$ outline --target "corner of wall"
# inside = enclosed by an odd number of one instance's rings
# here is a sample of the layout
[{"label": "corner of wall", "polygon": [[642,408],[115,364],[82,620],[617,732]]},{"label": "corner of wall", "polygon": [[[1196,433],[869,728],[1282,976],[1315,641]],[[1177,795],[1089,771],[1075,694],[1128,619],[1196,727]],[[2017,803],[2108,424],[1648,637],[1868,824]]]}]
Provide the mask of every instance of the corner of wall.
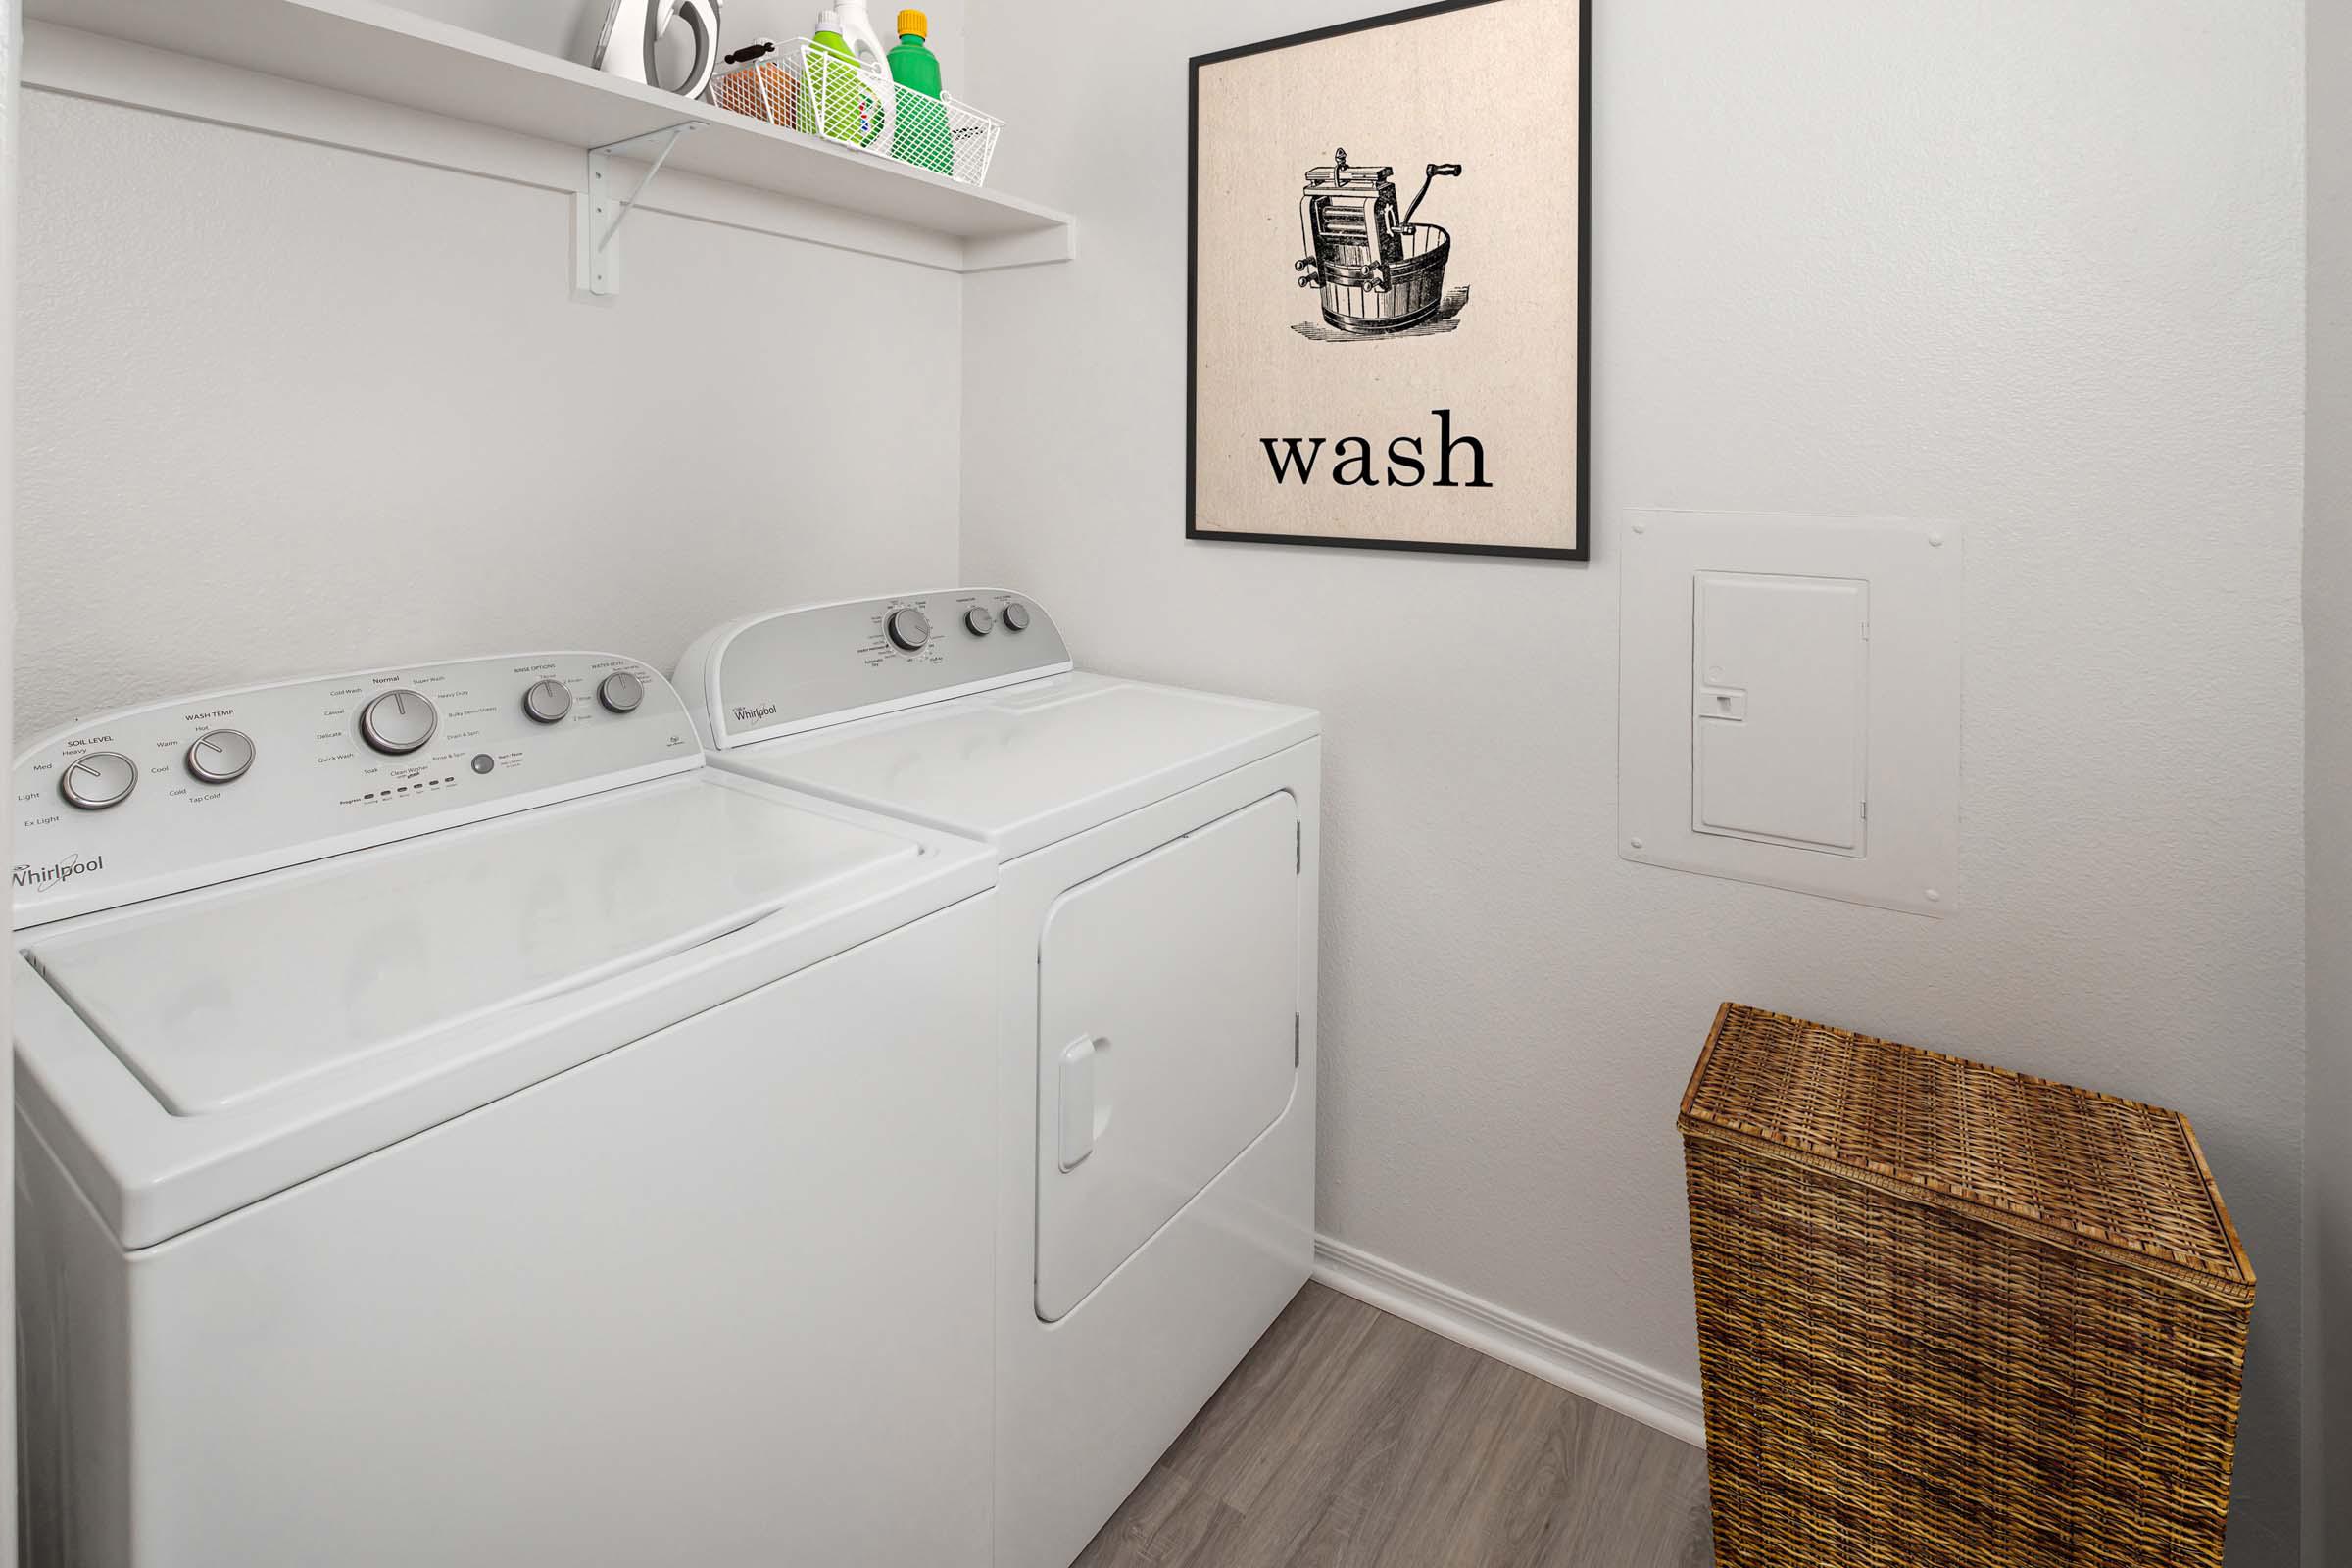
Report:
[{"label": "corner of wall", "polygon": [[2303,600],[2305,648],[2306,1036],[2303,1193],[2304,1465],[2303,1554],[2309,1568],[2345,1558],[2352,1536],[2352,16],[2341,6],[2313,4],[2306,10],[2306,391]]}]

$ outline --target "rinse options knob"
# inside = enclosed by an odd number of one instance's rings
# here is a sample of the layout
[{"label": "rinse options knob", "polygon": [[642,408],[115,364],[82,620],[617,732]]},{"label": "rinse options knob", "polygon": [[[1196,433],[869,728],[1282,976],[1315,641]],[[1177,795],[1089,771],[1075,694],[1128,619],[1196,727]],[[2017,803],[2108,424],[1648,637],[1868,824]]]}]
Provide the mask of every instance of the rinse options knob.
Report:
[{"label": "rinse options knob", "polygon": [[1007,630],[1017,633],[1026,630],[1032,620],[1027,607],[1016,602],[1006,604],[1002,612],[1002,620]]},{"label": "rinse options knob", "polygon": [[89,810],[105,809],[121,803],[134,791],[137,781],[137,765],[122,753],[104,751],[85,754],[67,766],[60,784],[61,795],[71,806]]},{"label": "rinse options knob", "polygon": [[635,676],[623,670],[607,675],[598,688],[599,699],[604,707],[614,713],[629,713],[642,704],[644,693],[642,682]]},{"label": "rinse options knob", "polygon": [[423,747],[437,731],[438,713],[431,702],[416,690],[402,688],[383,693],[365,705],[360,722],[364,739],[373,750],[389,755],[405,755]]},{"label": "rinse options knob", "polygon": [[887,630],[891,641],[902,650],[909,652],[920,651],[927,643],[931,634],[931,625],[921,611],[911,608],[905,608],[892,612],[887,621]]},{"label": "rinse options knob", "polygon": [[185,764],[190,774],[204,783],[222,784],[236,780],[247,772],[255,760],[256,749],[250,737],[235,729],[220,729],[204,733],[186,750]]},{"label": "rinse options knob", "polygon": [[537,681],[526,690],[523,699],[525,711],[531,719],[544,724],[560,722],[570,710],[573,699],[568,687],[559,680],[550,678]]}]

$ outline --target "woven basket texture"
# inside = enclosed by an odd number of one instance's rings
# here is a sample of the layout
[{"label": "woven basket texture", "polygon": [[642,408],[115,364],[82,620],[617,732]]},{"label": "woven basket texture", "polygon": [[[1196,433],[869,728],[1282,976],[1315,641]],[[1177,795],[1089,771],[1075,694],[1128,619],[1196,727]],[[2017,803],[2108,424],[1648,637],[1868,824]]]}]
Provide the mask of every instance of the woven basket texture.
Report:
[{"label": "woven basket texture", "polygon": [[2221,1563],[2253,1275],[2188,1123],[2175,1112],[1729,1003],[1720,1012],[1682,1104],[1716,1552],[1720,1568],[2163,1568]]}]

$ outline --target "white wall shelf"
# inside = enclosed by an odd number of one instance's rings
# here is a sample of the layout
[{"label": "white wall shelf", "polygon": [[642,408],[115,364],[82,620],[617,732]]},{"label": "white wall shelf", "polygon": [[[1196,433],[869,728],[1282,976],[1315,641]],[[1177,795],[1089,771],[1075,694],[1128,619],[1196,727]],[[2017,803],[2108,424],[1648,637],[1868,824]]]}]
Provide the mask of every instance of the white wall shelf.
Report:
[{"label": "white wall shelf", "polygon": [[[585,66],[368,0],[26,0],[25,85],[577,191],[584,186],[584,152],[692,122],[703,129],[679,139],[664,167],[663,183],[685,187],[677,198],[643,204],[967,272],[1067,260],[1075,254],[1075,220],[1054,210],[607,75]],[[570,149],[560,180],[514,138]],[[507,134],[484,143],[418,122],[424,116]],[[746,218],[740,192],[775,196],[764,220]],[[788,209],[807,212],[806,221],[775,218]],[[739,188],[735,196],[710,190],[704,181]],[[186,62],[209,62],[219,70],[189,70]]]}]

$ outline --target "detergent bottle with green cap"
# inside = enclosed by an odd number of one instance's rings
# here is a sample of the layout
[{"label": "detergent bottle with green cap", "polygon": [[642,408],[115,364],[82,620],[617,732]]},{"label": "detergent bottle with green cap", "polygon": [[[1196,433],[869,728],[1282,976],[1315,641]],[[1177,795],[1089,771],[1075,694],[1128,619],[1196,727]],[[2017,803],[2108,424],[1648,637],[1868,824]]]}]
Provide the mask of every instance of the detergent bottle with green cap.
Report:
[{"label": "detergent bottle with green cap", "polygon": [[897,86],[912,90],[899,93],[893,126],[893,154],[902,161],[949,174],[954,172],[953,139],[944,104],[940,63],[927,45],[928,18],[922,10],[900,10],[897,21],[900,42],[888,52],[888,66]]}]

